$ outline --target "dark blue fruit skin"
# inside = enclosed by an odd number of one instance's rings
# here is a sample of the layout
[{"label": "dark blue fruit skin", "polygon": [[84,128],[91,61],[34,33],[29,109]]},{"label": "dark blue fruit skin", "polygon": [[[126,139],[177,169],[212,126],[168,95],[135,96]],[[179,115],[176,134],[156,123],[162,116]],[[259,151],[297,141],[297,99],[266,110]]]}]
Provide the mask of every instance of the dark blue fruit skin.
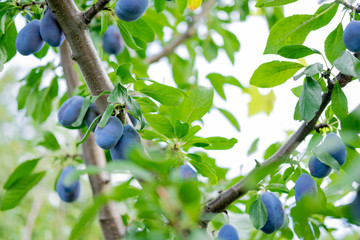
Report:
[{"label": "dark blue fruit skin", "polygon": [[360,50],[360,21],[353,21],[348,24],[343,33],[343,41],[346,47],[349,51],[355,52],[359,52]]},{"label": "dark blue fruit skin", "polygon": [[78,180],[74,182],[69,186],[65,186],[64,183],[65,177],[73,172],[76,169],[72,166],[67,166],[67,167],[63,169],[57,181],[56,186],[56,190],[59,196],[63,201],[68,202],[72,202],[76,200],[79,196],[80,192],[80,180]]},{"label": "dark blue fruit skin", "polygon": [[79,115],[84,98],[80,96],[74,96],[65,101],[59,109],[58,114],[58,119],[59,123],[65,127],[71,127],[71,124],[75,122],[77,119]]},{"label": "dark blue fruit skin", "polygon": [[28,23],[17,35],[15,44],[17,51],[21,54],[26,56],[32,54],[33,54],[41,50],[45,43],[42,38],[40,34],[40,21],[36,19]]},{"label": "dark blue fruit skin", "polygon": [[149,0],[134,0],[128,1],[130,0],[118,0],[118,1],[115,6],[115,12],[118,18],[124,21],[134,21],[140,18],[145,12],[148,6]]},{"label": "dark blue fruit skin", "polygon": [[195,171],[187,164],[182,164],[184,165],[179,166],[178,171],[179,169],[180,176],[184,179],[197,179],[197,175]]},{"label": "dark blue fruit skin", "polygon": [[116,26],[112,25],[110,26],[109,26],[104,34],[102,39],[103,43],[103,48],[106,53],[111,54],[117,54],[121,53],[124,47],[123,40],[121,34],[119,30]]},{"label": "dark blue fruit skin", "polygon": [[61,45],[65,38],[64,34],[61,28],[54,15],[50,9],[48,9],[45,13],[40,25],[40,33],[44,41],[53,47],[57,47]]},{"label": "dark blue fruit skin", "polygon": [[296,182],[295,187],[295,198],[297,202],[301,200],[305,195],[315,197],[317,196],[317,186],[315,182],[312,177],[307,174],[304,173],[300,175]]},{"label": "dark blue fruit skin", "polygon": [[99,126],[96,127],[94,134],[97,145],[104,149],[110,149],[114,147],[118,142],[122,136],[124,131],[124,127],[122,123],[117,117],[113,116],[111,116],[108,121],[104,128],[102,128]]},{"label": "dark blue fruit skin", "polygon": [[350,207],[352,216],[358,221],[360,221],[360,190],[358,190],[356,196],[356,198],[352,201],[354,202],[350,203]]},{"label": "dark blue fruit skin", "polygon": [[[339,165],[341,166],[345,163],[347,155],[346,148],[346,147],[342,140],[337,135],[333,133],[328,133],[330,134],[327,134],[321,147],[324,151],[328,152],[334,159],[338,161]],[[331,167],[323,163],[318,159],[314,157],[312,157],[309,162],[309,167],[311,175],[317,178],[321,178],[325,177],[330,174],[331,170]]]},{"label": "dark blue fruit skin", "polygon": [[[86,114],[84,118],[85,125],[89,128],[94,119],[100,114],[99,110],[97,108],[95,103],[92,103],[89,107]],[[97,124],[97,122],[95,126],[92,130],[94,132],[96,128]]]},{"label": "dark blue fruit skin", "polygon": [[228,224],[226,225],[224,225],[220,230],[217,239],[220,240],[239,240],[239,237],[236,229],[232,226]]},{"label": "dark blue fruit skin", "polygon": [[267,210],[267,216],[268,214],[267,220],[265,224],[261,229],[263,232],[269,234],[274,232],[278,230],[283,226],[285,218],[285,214],[281,201],[272,193],[266,192],[262,194],[262,200]]},{"label": "dark blue fruit skin", "polygon": [[127,152],[129,148],[135,144],[141,144],[141,137],[133,127],[129,125],[125,125],[127,126],[124,126],[124,131],[122,136],[117,144],[111,150],[110,148],[110,153],[113,160],[119,160],[124,159],[122,160],[128,159]]}]

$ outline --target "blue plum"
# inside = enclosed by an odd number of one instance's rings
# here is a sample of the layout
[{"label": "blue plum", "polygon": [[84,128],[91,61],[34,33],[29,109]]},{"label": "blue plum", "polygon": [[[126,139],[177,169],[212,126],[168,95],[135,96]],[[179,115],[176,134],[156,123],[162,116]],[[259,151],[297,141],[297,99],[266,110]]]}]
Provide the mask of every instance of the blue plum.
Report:
[{"label": "blue plum", "polygon": [[351,21],[347,26],[344,31],[343,34],[343,40],[344,44],[349,51],[355,52],[359,52],[360,50],[360,21]]},{"label": "blue plum", "polygon": [[79,179],[73,182],[69,185],[65,185],[64,182],[65,178],[70,174],[76,170],[73,166],[66,166],[62,171],[57,181],[56,186],[56,190],[59,196],[63,201],[67,202],[71,202],[75,201],[79,197],[81,185],[80,186],[80,181]]},{"label": "blue plum", "polygon": [[227,224],[223,226],[222,227],[219,232],[218,235],[217,239],[220,240],[239,240],[239,237],[236,229],[232,226],[228,224]]},{"label": "blue plum", "polygon": [[265,224],[261,229],[263,232],[269,234],[274,232],[278,230],[283,226],[285,218],[285,213],[281,202],[274,194],[269,192],[266,192],[262,194],[261,198],[267,210],[267,220]]},{"label": "blue plum", "polygon": [[[330,133],[326,135],[326,136],[323,143],[320,147],[325,151],[329,153],[334,159],[338,161],[339,165],[341,166],[345,163],[347,155],[346,148],[345,144],[343,142],[340,137],[333,133]],[[323,163],[318,159],[316,157],[312,157],[309,162],[309,167],[311,175],[318,178],[322,178],[326,176],[331,172],[331,168],[327,165]]]},{"label": "blue plum", "polygon": [[195,171],[187,164],[182,164],[184,165],[179,166],[178,170],[180,174],[180,176],[184,179],[197,179],[197,175]]},{"label": "blue plum", "polygon": [[124,125],[124,131],[122,136],[117,144],[111,150],[110,148],[110,153],[113,160],[129,159],[128,158],[128,152],[129,148],[136,144],[141,144],[141,138],[137,131],[131,126],[130,125],[126,125],[125,127]]},{"label": "blue plum", "polygon": [[124,131],[124,127],[120,119],[114,116],[110,116],[110,117],[107,123],[104,128],[102,128],[98,125],[96,128],[94,133],[95,137],[95,141],[97,145],[104,149],[110,149],[114,147],[118,142],[122,136]]},{"label": "blue plum", "polygon": [[315,182],[312,177],[307,174],[304,173],[300,175],[296,182],[295,187],[295,198],[297,202],[300,201],[306,194],[306,196],[310,196],[316,198],[317,194],[317,186]]},{"label": "blue plum", "polygon": [[103,36],[102,40],[103,44],[103,48],[106,53],[111,54],[117,54],[121,53],[124,47],[123,39],[119,30],[117,26],[112,25],[110,26],[109,26]]},{"label": "blue plum", "polygon": [[26,56],[27,55],[33,54],[41,50],[45,43],[42,38],[40,34],[40,21],[36,19],[34,19],[25,26],[18,34],[16,38],[15,44],[17,51],[21,54]]},{"label": "blue plum", "polygon": [[360,190],[358,190],[355,198],[353,201],[354,202],[351,202],[349,206],[350,206],[350,210],[351,210],[350,212],[352,216],[355,220],[360,221]]},{"label": "blue plum", "polygon": [[134,21],[140,18],[145,12],[148,6],[149,0],[134,0],[128,1],[130,0],[118,0],[118,1],[115,6],[115,12],[118,18],[124,21]]},{"label": "blue plum", "polygon": [[[98,109],[97,108],[95,103],[92,103],[89,107],[86,114],[84,118],[85,125],[89,128],[91,124],[94,120],[100,113]],[[96,124],[94,128],[91,130],[94,132],[96,128],[97,124]]]},{"label": "blue plum", "polygon": [[65,101],[59,109],[58,114],[58,119],[59,123],[65,127],[71,127],[71,126],[77,119],[79,115],[84,98],[80,96],[74,96]]},{"label": "blue plum", "polygon": [[50,9],[47,9],[42,20],[41,19],[40,29],[40,33],[44,41],[48,43],[49,45],[53,47],[57,47],[61,45],[65,38],[64,34],[61,28],[54,15]]}]

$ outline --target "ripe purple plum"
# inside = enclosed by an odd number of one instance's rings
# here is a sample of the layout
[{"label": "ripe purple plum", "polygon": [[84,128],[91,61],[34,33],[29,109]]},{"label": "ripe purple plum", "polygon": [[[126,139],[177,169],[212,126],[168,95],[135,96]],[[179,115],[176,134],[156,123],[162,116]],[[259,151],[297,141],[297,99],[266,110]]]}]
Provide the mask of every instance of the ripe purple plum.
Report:
[{"label": "ripe purple plum", "polygon": [[265,224],[261,229],[264,233],[270,234],[278,230],[283,226],[285,218],[285,213],[281,202],[274,194],[269,192],[266,192],[262,194],[261,198],[267,210],[267,220]]},{"label": "ripe purple plum", "polygon": [[122,136],[118,142],[114,147],[110,149],[110,153],[113,160],[124,160],[128,159],[128,152],[131,147],[136,144],[141,144],[141,138],[137,131],[131,126],[127,124],[124,128],[124,131]]},{"label": "ripe purple plum", "polygon": [[114,116],[110,116],[110,117],[106,125],[102,128],[98,125],[96,128],[94,133],[95,137],[95,141],[98,145],[99,146],[104,149],[110,149],[114,147],[119,141],[122,136],[124,131],[124,127],[120,119]]},{"label": "ripe purple plum", "polygon": [[59,123],[65,127],[71,127],[71,126],[77,119],[79,115],[84,99],[83,97],[79,96],[74,96],[65,101],[59,109],[58,114],[58,119]]},{"label": "ripe purple plum", "polygon": [[26,56],[32,54],[33,54],[41,50],[45,43],[40,34],[40,21],[36,19],[35,19],[31,21],[18,33],[18,34],[16,38],[15,44],[17,51],[21,54]]},{"label": "ripe purple plum", "polygon": [[295,187],[295,198],[297,202],[301,200],[304,196],[310,196],[316,198],[317,194],[317,186],[315,182],[312,177],[307,174],[304,173],[300,175],[296,182]]},{"label": "ripe purple plum", "polygon": [[40,29],[40,33],[44,41],[53,47],[57,47],[61,45],[65,38],[64,34],[52,11],[49,9],[47,9],[42,20],[41,19]]},{"label": "ripe purple plum", "polygon": [[124,21],[134,21],[140,18],[145,12],[148,6],[149,0],[130,0],[132,1],[126,0],[118,0],[118,1],[115,6],[115,12],[118,18]]},{"label": "ripe purple plum", "polygon": [[354,52],[359,52],[360,50],[360,21],[351,21],[346,27],[343,33],[343,40],[344,44],[349,51]]},{"label": "ripe purple plum", "polygon": [[220,240],[239,240],[239,237],[237,231],[232,225],[228,224],[227,224],[223,226],[222,227],[219,232],[217,239]]},{"label": "ripe purple plum", "polygon": [[103,48],[106,53],[111,54],[117,54],[121,53],[124,47],[123,39],[119,30],[115,25],[110,25],[112,26],[109,26],[103,36],[102,40],[103,44]]},{"label": "ripe purple plum", "polygon": [[66,166],[62,171],[57,181],[56,186],[56,190],[59,196],[63,201],[68,202],[72,202],[78,199],[80,192],[81,184],[80,186],[80,181],[79,179],[67,185],[64,184],[65,179],[67,176],[75,171],[75,168],[72,166]]}]

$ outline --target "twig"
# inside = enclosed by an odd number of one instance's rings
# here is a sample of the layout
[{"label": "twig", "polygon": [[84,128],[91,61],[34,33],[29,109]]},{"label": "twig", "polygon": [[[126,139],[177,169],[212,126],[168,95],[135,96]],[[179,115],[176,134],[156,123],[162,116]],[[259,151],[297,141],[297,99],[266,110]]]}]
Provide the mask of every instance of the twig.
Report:
[{"label": "twig", "polygon": [[[320,116],[330,101],[334,84],[332,80],[328,86],[328,92],[323,94],[321,105],[315,116],[311,121],[303,123],[299,128],[279,150],[275,154],[255,168],[237,183],[228,189],[221,192],[217,198],[207,203],[203,211],[202,219],[200,223],[201,227],[206,228],[208,223],[214,214],[223,212],[230,204],[250,190],[256,189],[258,182],[274,171],[276,171],[281,164],[286,163],[289,156],[314,128]],[[352,80],[352,76],[350,76],[339,73],[336,78],[342,87],[343,87]]]},{"label": "twig", "polygon": [[94,4],[93,4],[91,8],[86,11],[83,15],[84,20],[86,24],[89,24],[94,17],[95,17],[97,13],[106,8],[106,5],[111,1],[109,0],[99,0]]},{"label": "twig", "polygon": [[[100,225],[103,233],[104,239],[109,240],[114,240],[124,236],[126,230],[114,202],[106,203],[101,210],[99,216]],[[60,48],[61,62],[68,87],[68,93],[71,97],[72,90],[80,85],[78,75],[73,68],[74,64],[67,41],[65,40]],[[81,143],[82,149],[83,159],[86,166],[93,165],[100,167],[105,167],[106,161],[103,151],[96,145],[93,134],[90,134],[87,140],[82,145]],[[110,187],[109,175],[105,172],[98,175],[93,175],[89,177],[93,193],[94,197]],[[82,138],[82,134],[79,130],[80,137]]]},{"label": "twig", "polygon": [[32,206],[28,216],[25,228],[25,231],[24,240],[31,240],[32,233],[36,219],[38,215],[42,204],[43,196],[42,184],[39,185],[42,185],[38,189],[34,197]]},{"label": "twig", "polygon": [[31,6],[40,5],[41,8],[43,8],[46,4],[45,0],[44,2],[37,2],[33,1],[29,3],[21,4],[21,2],[16,2],[15,4],[21,8],[21,10],[23,10],[27,7]]},{"label": "twig", "polygon": [[360,7],[357,7],[353,6],[349,3],[344,0],[338,0],[337,2],[340,4],[342,4],[347,8],[353,11],[357,11],[355,12],[360,13]]},{"label": "twig", "polygon": [[211,8],[216,2],[215,0],[209,0],[203,4],[202,7],[202,11],[198,14],[193,17],[191,22],[189,23],[188,24],[188,28],[186,32],[180,35],[170,43],[170,44],[163,48],[163,50],[159,53],[153,56],[148,57],[146,60],[147,63],[150,64],[158,61],[163,57],[167,56],[172,53],[175,49],[177,47],[187,40],[188,39],[192,37],[196,34],[196,30],[194,26],[196,23],[200,21],[203,17],[207,15]]}]

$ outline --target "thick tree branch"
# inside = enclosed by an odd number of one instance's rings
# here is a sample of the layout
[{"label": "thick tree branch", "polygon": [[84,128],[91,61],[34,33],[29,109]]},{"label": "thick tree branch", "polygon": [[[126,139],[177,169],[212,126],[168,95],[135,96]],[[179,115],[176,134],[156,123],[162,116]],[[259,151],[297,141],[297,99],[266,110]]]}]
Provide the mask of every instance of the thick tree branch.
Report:
[{"label": "thick tree branch", "polygon": [[[329,80],[328,92],[323,94],[321,105],[315,116],[311,121],[303,123],[299,128],[277,152],[264,162],[259,164],[246,176],[237,183],[228,189],[220,193],[218,197],[206,204],[201,222],[201,226],[205,228],[212,216],[214,214],[223,212],[230,204],[250,190],[255,190],[257,187],[259,182],[269,174],[277,170],[280,165],[287,162],[288,158],[290,155],[314,128],[320,116],[330,101],[334,83]],[[349,76],[339,73],[337,79],[342,87],[343,87],[352,80],[352,76]]]},{"label": "thick tree branch", "polygon": [[176,48],[177,47],[183,43],[188,39],[192,37],[196,34],[196,30],[194,26],[197,22],[199,22],[202,18],[208,14],[211,8],[216,2],[216,0],[207,0],[202,6],[202,11],[198,14],[194,16],[193,15],[192,21],[188,24],[188,28],[186,32],[178,36],[172,41],[169,45],[165,46],[161,52],[153,56],[148,57],[145,61],[149,64],[159,61],[162,58],[172,53]]},{"label": "thick tree branch", "polygon": [[84,20],[88,25],[94,17],[95,17],[97,13],[106,8],[106,5],[111,1],[109,0],[98,0],[97,3],[93,4],[94,5],[83,14]]},{"label": "thick tree branch", "polygon": [[[99,214],[99,219],[104,239],[109,240],[114,240],[124,236],[126,230],[124,226],[114,202],[110,202],[104,205]],[[68,87],[69,96],[71,96],[72,92],[80,83],[78,76],[73,67],[74,63],[71,57],[70,50],[66,39],[61,46],[60,49],[61,62]],[[83,159],[86,166],[93,165],[100,167],[105,167],[106,161],[103,151],[96,145],[93,134],[91,133],[86,141],[81,145],[82,147]],[[105,172],[98,175],[93,175],[89,177],[94,196],[95,196],[110,187],[109,175]],[[80,137],[83,137],[81,131],[79,131]]]}]

